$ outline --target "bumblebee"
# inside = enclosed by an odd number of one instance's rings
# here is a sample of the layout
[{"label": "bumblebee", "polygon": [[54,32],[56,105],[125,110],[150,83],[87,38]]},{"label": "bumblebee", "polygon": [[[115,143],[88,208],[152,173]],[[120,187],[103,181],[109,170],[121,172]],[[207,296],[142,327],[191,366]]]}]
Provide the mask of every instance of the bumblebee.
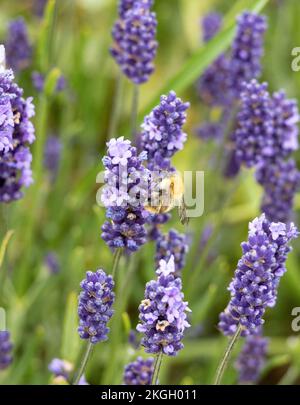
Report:
[{"label": "bumblebee", "polygon": [[182,178],[179,174],[175,172],[165,177],[156,184],[155,183],[154,189],[150,197],[150,204],[146,205],[145,208],[147,211],[153,214],[162,214],[170,212],[173,208],[178,207],[178,213],[180,220],[182,224],[188,224],[189,221],[186,214],[186,207],[184,199],[184,184]]}]

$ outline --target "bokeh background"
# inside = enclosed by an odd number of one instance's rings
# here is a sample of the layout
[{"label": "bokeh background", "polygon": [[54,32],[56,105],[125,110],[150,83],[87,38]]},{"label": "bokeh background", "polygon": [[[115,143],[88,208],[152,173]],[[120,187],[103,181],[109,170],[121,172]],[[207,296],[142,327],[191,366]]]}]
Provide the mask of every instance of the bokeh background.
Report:
[{"label": "bokeh background", "polygon": [[[96,175],[101,169],[119,69],[107,52],[111,42],[111,29],[117,14],[117,0],[58,0],[55,21],[50,27],[46,17],[39,17],[35,11],[36,0],[0,0],[0,40],[4,42],[10,20],[23,15],[34,51],[32,64],[16,77],[18,82],[24,89],[26,96],[34,95],[36,136],[42,139],[35,147],[33,161],[35,184],[27,190],[22,201],[2,206],[1,239],[7,230],[14,230],[1,268],[0,305],[6,310],[7,327],[11,332],[14,345],[14,362],[8,370],[0,374],[0,382],[10,384],[48,384],[52,379],[47,367],[52,358],[59,357],[75,362],[82,347],[77,332],[77,294],[86,270],[101,268],[110,271],[112,264],[112,254],[100,236],[106,212],[96,204]],[[189,136],[184,150],[176,155],[174,162],[178,170],[205,170],[205,211],[203,216],[191,220],[187,229],[181,225],[175,212],[166,229],[173,227],[189,235],[190,249],[184,271],[184,290],[193,312],[191,319],[192,327],[185,337],[185,347],[177,357],[164,360],[160,377],[160,383],[210,384],[227,340],[217,331],[218,314],[228,303],[227,287],[241,253],[240,244],[247,236],[247,222],[258,215],[261,192],[250,170],[243,170],[237,182],[226,181],[212,169],[211,161],[216,151],[215,142],[203,142],[195,135],[195,129],[207,116],[207,109],[200,101],[194,80],[185,82],[180,74],[188,62],[199,76],[204,67],[199,50],[212,59],[214,50],[203,44],[201,39],[200,20],[208,11],[220,11],[230,25],[239,13],[255,2],[214,0],[157,0],[154,9],[157,13],[159,50],[155,63],[157,69],[149,82],[141,87],[139,120],[159,101],[159,95],[175,86],[180,98],[191,103],[185,128]],[[138,306],[143,296],[145,283],[154,276],[154,245],[148,242],[136,255],[121,260],[118,285],[124,285],[115,304],[116,313],[110,324],[111,330],[108,341],[97,345],[86,375],[90,384],[121,383],[123,366],[139,354],[144,355],[142,349],[135,350],[127,339],[137,323]],[[297,240],[288,261],[288,271],[282,279],[277,306],[266,313],[265,333],[270,339],[268,358],[260,383],[300,383],[300,333],[291,331],[292,308],[300,306],[300,246]],[[270,1],[261,12],[268,17],[269,26],[266,37],[263,76],[272,91],[283,87],[290,97],[300,98],[300,72],[293,72],[291,50],[300,44],[300,4],[298,0]],[[51,96],[37,93],[32,84],[31,74],[34,69],[48,74],[54,68],[63,73],[67,82],[66,90]],[[42,148],[45,141],[51,134],[59,137],[62,147],[58,176],[53,183],[43,164]],[[120,105],[120,120],[115,136],[129,136],[132,84],[124,79]],[[54,251],[59,263],[59,272],[52,275],[45,263],[45,256]],[[208,245],[201,243],[202,232],[210,226],[215,232]],[[227,384],[236,383],[236,372],[231,365],[224,379]],[[226,203],[215,206],[212,202],[220,192],[220,200],[230,189],[232,194]],[[299,226],[300,195],[295,203],[295,221]],[[196,272],[195,286],[190,293],[190,275]]]}]

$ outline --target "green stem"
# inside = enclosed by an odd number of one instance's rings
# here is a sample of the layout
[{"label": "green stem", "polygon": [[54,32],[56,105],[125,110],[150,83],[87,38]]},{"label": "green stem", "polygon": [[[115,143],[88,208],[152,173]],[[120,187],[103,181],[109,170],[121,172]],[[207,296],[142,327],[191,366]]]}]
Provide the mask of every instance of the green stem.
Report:
[{"label": "green stem", "polygon": [[117,248],[114,254],[113,260],[112,275],[113,279],[115,277],[119,262],[122,255],[123,248]]},{"label": "green stem", "polygon": [[139,94],[139,85],[137,85],[135,84],[133,88],[132,108],[131,111],[131,124],[132,138],[134,141],[137,131],[137,122],[138,114]]},{"label": "green stem", "polygon": [[55,0],[53,16],[51,23],[51,26],[49,34],[48,53],[48,67],[50,67],[53,59],[53,52],[55,39],[56,31],[55,29],[57,21],[58,11],[58,0]]},{"label": "green stem", "polygon": [[214,385],[220,385],[224,373],[228,365],[229,360],[232,352],[237,341],[241,333],[242,329],[241,325],[239,324],[235,333],[230,340],[224,354],[218,367],[215,379]]},{"label": "green stem", "polygon": [[1,301],[3,296],[3,292],[4,284],[7,274],[7,269],[5,268],[2,269],[6,252],[8,244],[14,232],[13,230],[9,230],[9,232],[8,230],[1,241],[0,239],[0,303]]},{"label": "green stem", "polygon": [[22,264],[20,268],[18,280],[18,286],[22,294],[26,288],[27,276],[31,273],[27,271],[32,257],[32,243],[36,225],[39,219],[39,212],[42,205],[42,198],[46,194],[42,192],[43,169],[43,154],[47,131],[48,113],[49,102],[45,94],[41,94],[39,101],[39,105],[37,113],[36,132],[38,135],[34,147],[33,170],[34,183],[28,193],[28,194],[24,201],[27,203],[30,201],[30,209],[28,209],[28,214],[25,220],[23,233],[23,237],[26,242],[24,257],[22,259]]},{"label": "green stem", "polygon": [[[42,176],[43,160],[43,154],[46,135],[47,131],[48,113],[48,108],[49,104],[46,94],[41,94],[39,101],[39,106],[37,114],[36,130],[37,136],[38,134],[36,141],[34,145],[34,154],[33,171],[36,178],[35,180],[37,184],[41,180]],[[34,187],[38,189],[38,186]]]},{"label": "green stem", "polygon": [[116,82],[115,95],[114,93],[113,104],[110,119],[109,125],[108,134],[107,138],[110,139],[117,136],[116,132],[117,132],[120,115],[122,98],[123,88],[123,75],[119,72]]},{"label": "green stem", "polygon": [[80,379],[84,373],[88,362],[91,356],[93,347],[93,344],[89,341],[88,346],[87,344],[86,350],[83,357],[79,370],[75,379],[73,383],[73,385],[78,385]]},{"label": "green stem", "polygon": [[278,383],[278,385],[294,385],[294,384],[297,379],[299,375],[299,371],[297,367],[293,365],[289,367],[287,371],[283,376]]},{"label": "green stem", "polygon": [[158,385],[158,380],[161,367],[163,357],[163,353],[164,352],[160,351],[157,356],[155,361],[153,373],[152,378],[151,385]]}]

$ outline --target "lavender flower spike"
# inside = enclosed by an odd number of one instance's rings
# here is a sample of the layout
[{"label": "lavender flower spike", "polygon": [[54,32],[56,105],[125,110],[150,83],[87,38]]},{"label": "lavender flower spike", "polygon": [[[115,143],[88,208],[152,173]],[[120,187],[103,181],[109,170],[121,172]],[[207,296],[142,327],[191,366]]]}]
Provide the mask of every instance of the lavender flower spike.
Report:
[{"label": "lavender flower spike", "polygon": [[0,331],[0,370],[2,370],[6,369],[10,365],[12,361],[12,357],[11,352],[13,347],[10,341],[10,333],[7,331]]},{"label": "lavender flower spike", "polygon": [[54,183],[57,177],[59,166],[62,148],[62,144],[60,140],[57,136],[52,135],[47,138],[45,146],[44,155],[44,166],[47,170],[50,176],[50,179],[52,183]]},{"label": "lavender flower spike", "polygon": [[184,103],[181,99],[176,97],[176,92],[172,91],[167,95],[161,96],[160,104],[154,108],[150,114],[145,117],[142,127],[141,142],[141,149],[146,151],[148,155],[148,168],[151,170],[169,170],[171,167],[170,160],[175,153],[183,148],[183,144],[185,143],[187,136],[182,130],[182,128],[186,121],[186,111],[189,107],[190,103]]},{"label": "lavender flower spike", "polygon": [[235,367],[239,374],[239,384],[246,384],[255,383],[258,379],[263,368],[266,360],[266,356],[268,347],[268,339],[263,337],[260,332],[251,336],[247,336],[244,345],[240,354],[236,362]]},{"label": "lavender flower spike", "polygon": [[[54,374],[55,378],[54,377],[53,384],[56,385],[68,385],[70,381],[71,375],[74,369],[74,365],[68,361],[57,358],[54,358],[50,363],[48,367],[49,371]],[[88,385],[84,376],[82,376],[79,381],[78,385]]]},{"label": "lavender flower spike", "polygon": [[122,18],[126,17],[125,16],[127,11],[128,11],[136,6],[140,6],[146,8],[144,9],[149,9],[153,6],[154,0],[119,0],[119,7],[118,5],[119,16]]},{"label": "lavender flower spike", "polygon": [[199,94],[204,103],[210,106],[228,106],[232,101],[232,95],[230,89],[230,81],[231,77],[230,66],[230,61],[226,54],[221,54],[204,72],[200,78],[197,85]]},{"label": "lavender flower spike", "polygon": [[55,375],[56,377],[61,376],[65,377],[67,380],[69,377],[71,372],[73,371],[74,367],[71,363],[65,360],[57,359],[59,358],[54,358],[50,363],[48,367],[49,371]]},{"label": "lavender flower spike", "polygon": [[45,7],[47,3],[47,0],[34,0],[34,10],[36,15],[41,18],[42,17],[43,17]]},{"label": "lavender flower spike", "polygon": [[109,331],[107,324],[113,314],[112,306],[114,301],[114,295],[113,290],[114,286],[114,282],[111,276],[106,274],[103,270],[98,270],[95,273],[88,271],[85,278],[80,285],[82,289],[79,298],[78,312],[80,323],[79,321],[78,333],[82,339],[88,339],[93,344],[107,340],[107,335]]},{"label": "lavender flower spike", "polygon": [[172,255],[168,262],[161,260],[160,265],[156,272],[157,276],[157,281],[153,280],[147,283],[145,293],[145,298],[141,303],[139,307],[140,314],[139,315],[140,322],[137,326],[137,330],[144,334],[141,344],[144,346],[147,353],[161,353],[171,356],[175,356],[183,347],[182,340],[185,329],[190,326],[187,320],[187,316],[186,312],[190,311],[187,302],[183,301],[184,296],[182,292],[182,286],[181,279],[175,277],[175,267],[174,258]]},{"label": "lavender flower spike", "polygon": [[44,263],[48,270],[51,275],[59,273],[60,269],[60,265],[58,256],[57,255],[54,251],[49,251],[44,258]]},{"label": "lavender flower spike", "polygon": [[31,119],[34,115],[34,107],[32,103],[32,98],[23,99],[23,90],[14,83],[14,76],[12,71],[5,68],[5,52],[2,46],[0,52],[0,146],[0,202],[9,202],[22,198],[22,188],[30,185],[32,181],[31,164],[32,157],[30,152],[29,145],[35,141],[34,128]]},{"label": "lavender flower spike", "polygon": [[165,235],[161,235],[158,239],[156,245],[156,253],[155,260],[158,267],[161,259],[168,261],[173,255],[175,266],[175,274],[178,278],[185,264],[185,260],[188,249],[187,239],[186,235],[178,233],[176,230],[172,229]]},{"label": "lavender flower spike", "polygon": [[13,132],[14,124],[13,113],[11,104],[10,100],[8,96],[4,96],[0,98],[0,152],[6,153],[13,148]]},{"label": "lavender flower spike", "polygon": [[267,307],[271,307],[275,306],[277,297],[277,291],[280,280],[286,270],[285,264],[288,254],[291,250],[289,243],[298,236],[298,232],[293,223],[289,224],[269,222],[263,213],[259,218],[257,218],[249,224],[249,234],[247,242],[242,243],[243,256],[239,261],[234,277],[229,287],[231,298],[227,308],[220,315],[219,329],[226,335],[234,335],[239,325],[242,327],[242,336],[253,335],[264,322],[262,318]]},{"label": "lavender flower spike", "polygon": [[156,33],[157,22],[155,13],[151,12],[149,7],[145,6],[145,1],[137,1],[125,13],[121,10],[121,17],[115,23],[112,33],[114,44],[109,51],[125,75],[135,84],[141,84],[147,81],[154,70],[154,66],[153,61],[156,55],[158,44],[155,39]]},{"label": "lavender flower spike", "polygon": [[237,117],[237,128],[234,134],[234,138],[236,143],[236,159],[247,167],[252,167],[264,159],[268,159],[273,155],[274,137],[274,127],[272,103],[268,92],[266,83],[260,84],[255,79],[248,83],[243,83],[240,97],[241,101],[241,107]]},{"label": "lavender flower spike", "polygon": [[30,65],[32,54],[32,48],[29,42],[26,24],[23,18],[19,18],[10,22],[8,33],[8,37],[6,42],[7,62],[9,67],[13,69],[14,73],[20,71],[26,68]]},{"label": "lavender flower spike", "polygon": [[275,222],[279,221],[287,223],[291,219],[292,215],[295,195],[300,188],[300,173],[294,160],[290,159],[286,161],[279,159],[272,163],[259,165],[256,172],[256,178],[259,184],[263,185],[264,191],[261,206],[261,211],[265,213],[268,219]]},{"label": "lavender flower spike", "polygon": [[125,367],[124,374],[124,385],[151,385],[152,376],[154,371],[154,358],[143,359],[142,357],[138,357],[134,362],[130,363]]},{"label": "lavender flower spike", "polygon": [[148,190],[148,172],[143,165],[146,155],[145,153],[138,155],[136,148],[131,146],[131,142],[122,137],[110,140],[107,144],[108,148],[107,156],[102,159],[105,167],[105,186],[102,191],[101,200],[107,210],[106,215],[108,219],[102,227],[102,237],[112,249],[120,248],[125,249],[127,253],[136,252],[146,241],[146,231],[145,229],[146,217],[144,209],[144,204]]},{"label": "lavender flower spike", "polygon": [[298,141],[298,137],[299,131],[298,126],[300,119],[298,108],[297,101],[293,99],[287,99],[285,92],[282,89],[281,91],[274,93],[272,97],[272,106],[274,113],[274,141],[272,153],[276,159],[280,157],[285,158],[289,156],[293,152],[297,150],[299,146]]},{"label": "lavender flower spike", "polygon": [[246,11],[237,18],[237,33],[232,46],[231,57],[231,66],[230,68],[232,81],[231,85],[232,89],[238,98],[242,84],[245,81],[250,81],[251,79],[259,77],[261,72],[261,59],[263,55],[263,40],[267,25],[265,17],[257,14],[248,12]]},{"label": "lavender flower spike", "polygon": [[220,29],[222,25],[222,15],[218,13],[214,12],[213,12],[204,16],[204,17],[201,22],[203,34],[203,42],[207,42],[211,39],[217,34]]}]

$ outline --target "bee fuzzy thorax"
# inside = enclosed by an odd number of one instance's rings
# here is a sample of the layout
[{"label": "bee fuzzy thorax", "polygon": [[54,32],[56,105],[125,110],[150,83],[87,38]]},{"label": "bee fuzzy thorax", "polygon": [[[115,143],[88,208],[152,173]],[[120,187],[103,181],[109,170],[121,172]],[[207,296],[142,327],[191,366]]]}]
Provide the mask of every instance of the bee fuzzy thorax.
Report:
[{"label": "bee fuzzy thorax", "polygon": [[162,214],[170,212],[173,208],[178,207],[179,216],[182,223],[184,224],[188,222],[186,217],[186,213],[184,199],[184,183],[180,174],[176,172],[168,175],[164,177],[160,176],[159,179],[154,181],[152,186],[152,190],[148,202],[144,208],[149,212],[153,214]]},{"label": "bee fuzzy thorax", "polygon": [[184,185],[181,176],[176,173],[171,175],[155,181],[149,198],[148,203],[145,207],[145,209],[152,213],[165,213],[170,211],[176,206],[180,205],[184,192]]}]

